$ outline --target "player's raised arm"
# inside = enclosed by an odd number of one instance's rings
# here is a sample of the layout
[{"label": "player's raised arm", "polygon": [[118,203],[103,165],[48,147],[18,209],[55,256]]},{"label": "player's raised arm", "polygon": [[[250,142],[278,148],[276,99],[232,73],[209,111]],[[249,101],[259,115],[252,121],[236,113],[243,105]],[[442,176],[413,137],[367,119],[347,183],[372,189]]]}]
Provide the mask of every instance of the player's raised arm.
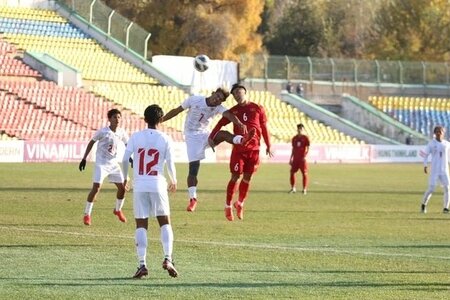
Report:
[{"label": "player's raised arm", "polygon": [[178,107],[171,110],[166,114],[163,117],[163,122],[167,121],[176,116],[183,111],[184,111],[184,108],[181,106]]}]

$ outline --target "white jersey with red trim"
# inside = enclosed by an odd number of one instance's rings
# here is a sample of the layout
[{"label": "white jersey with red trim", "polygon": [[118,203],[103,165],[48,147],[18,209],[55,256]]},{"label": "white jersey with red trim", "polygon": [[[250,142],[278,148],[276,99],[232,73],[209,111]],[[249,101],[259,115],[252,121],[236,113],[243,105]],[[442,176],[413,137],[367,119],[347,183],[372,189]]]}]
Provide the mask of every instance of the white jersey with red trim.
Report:
[{"label": "white jersey with red trim", "polygon": [[[139,192],[159,192],[163,190],[167,190],[167,182],[164,173],[164,168],[166,163],[173,166],[174,160],[172,141],[168,135],[156,129],[147,129],[134,133],[129,139],[125,153],[126,157],[133,153],[133,169],[134,191]],[[176,178],[176,174],[169,174],[175,178]]]},{"label": "white jersey with red trim", "polygon": [[117,128],[115,132],[108,127],[104,127],[104,128],[97,130],[92,139],[97,142],[96,159],[97,164],[101,164],[118,163],[117,157],[118,151],[118,147],[120,142],[127,143],[129,136],[123,128]]},{"label": "white jersey with red trim", "polygon": [[221,105],[211,107],[207,105],[205,96],[195,95],[187,98],[181,105],[184,110],[189,109],[186,117],[184,129],[184,135],[195,134],[201,134],[209,132],[209,125],[214,116],[218,115],[218,114],[222,115],[228,109]]}]

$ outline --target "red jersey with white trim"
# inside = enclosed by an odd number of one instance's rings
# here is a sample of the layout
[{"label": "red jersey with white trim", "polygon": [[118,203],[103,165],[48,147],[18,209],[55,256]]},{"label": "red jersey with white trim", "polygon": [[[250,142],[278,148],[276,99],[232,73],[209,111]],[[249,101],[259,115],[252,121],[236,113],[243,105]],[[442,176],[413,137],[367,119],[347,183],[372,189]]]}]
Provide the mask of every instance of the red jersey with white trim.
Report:
[{"label": "red jersey with white trim", "polygon": [[293,158],[294,161],[299,161],[304,159],[306,155],[306,148],[310,146],[310,142],[308,137],[305,135],[297,135],[292,138]]},{"label": "red jersey with white trim", "polygon": [[[263,107],[253,102],[249,102],[244,105],[240,105],[238,104],[229,109],[229,112],[235,115],[242,123],[246,125],[248,132],[251,128],[255,128],[256,132],[255,136],[244,146],[237,144],[233,145],[233,152],[242,152],[259,150],[261,136],[263,137],[267,147],[270,147],[270,142],[267,127],[267,118]],[[213,129],[210,136],[214,137],[221,128],[231,122],[227,118],[223,117]],[[233,133],[239,135],[244,135],[240,128],[233,123]]]}]

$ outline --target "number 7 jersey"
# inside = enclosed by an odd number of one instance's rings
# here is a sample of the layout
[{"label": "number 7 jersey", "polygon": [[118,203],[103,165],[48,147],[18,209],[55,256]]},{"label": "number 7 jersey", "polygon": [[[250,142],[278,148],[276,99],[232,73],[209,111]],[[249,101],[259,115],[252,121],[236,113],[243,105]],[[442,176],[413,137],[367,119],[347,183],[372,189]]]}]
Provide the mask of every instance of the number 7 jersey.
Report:
[{"label": "number 7 jersey", "polygon": [[214,117],[218,114],[223,114],[227,110],[224,106],[220,105],[213,107],[208,106],[206,102],[206,96],[201,96],[195,95],[186,99],[180,106],[184,109],[189,109],[186,117],[184,129],[184,134],[187,135],[192,134],[196,134],[209,133],[209,125],[213,117]]},{"label": "number 7 jersey", "polygon": [[134,188],[135,192],[159,192],[163,190],[167,190],[167,182],[164,173],[164,167],[167,162],[170,179],[171,178],[172,182],[176,182],[176,173],[174,163],[173,147],[171,138],[166,134],[158,130],[152,129],[147,129],[134,133],[129,139],[125,153],[125,159],[128,159],[133,153],[133,166]]}]

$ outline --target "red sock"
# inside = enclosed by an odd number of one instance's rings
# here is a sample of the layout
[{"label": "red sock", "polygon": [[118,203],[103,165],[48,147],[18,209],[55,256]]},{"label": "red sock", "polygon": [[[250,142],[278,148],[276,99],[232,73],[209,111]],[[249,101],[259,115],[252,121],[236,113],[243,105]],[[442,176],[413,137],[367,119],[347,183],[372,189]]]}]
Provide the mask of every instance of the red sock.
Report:
[{"label": "red sock", "polygon": [[246,182],[243,180],[242,179],[239,185],[239,202],[244,202],[247,196],[249,188],[249,182]]},{"label": "red sock", "polygon": [[296,183],[296,178],[295,173],[290,173],[290,181],[291,187],[294,187]]},{"label": "red sock", "polygon": [[237,188],[237,182],[233,181],[230,180],[227,187],[226,201],[226,205],[229,206],[231,206],[232,199],[235,192]]}]

